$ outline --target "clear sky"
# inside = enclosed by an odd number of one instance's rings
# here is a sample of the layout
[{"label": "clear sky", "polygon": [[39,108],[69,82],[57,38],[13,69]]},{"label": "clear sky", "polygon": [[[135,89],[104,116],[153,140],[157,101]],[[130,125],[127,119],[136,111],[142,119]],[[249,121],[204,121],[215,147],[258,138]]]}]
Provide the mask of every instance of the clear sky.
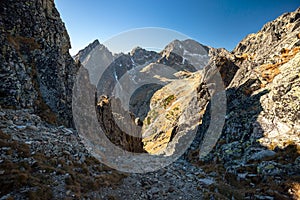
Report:
[{"label": "clear sky", "polygon": [[259,31],[265,23],[274,19],[283,13],[296,10],[300,5],[300,0],[179,0],[94,0],[55,0],[56,5],[66,26],[71,39],[72,48],[69,52],[73,55],[97,38],[101,43],[122,32],[137,28],[150,27],[159,27],[178,31],[203,44],[214,47],[223,47],[230,51],[248,34]]}]

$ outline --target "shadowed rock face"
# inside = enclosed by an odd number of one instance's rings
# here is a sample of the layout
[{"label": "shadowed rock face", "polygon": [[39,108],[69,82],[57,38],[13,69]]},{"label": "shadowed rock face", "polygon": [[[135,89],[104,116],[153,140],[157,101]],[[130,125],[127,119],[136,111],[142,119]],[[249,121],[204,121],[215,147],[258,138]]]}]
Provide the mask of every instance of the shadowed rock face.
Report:
[{"label": "shadowed rock face", "polygon": [[132,113],[142,121],[144,120],[148,113],[150,109],[150,102],[152,97],[155,92],[163,87],[162,85],[156,84],[148,84],[142,86],[135,91],[130,100],[129,107],[130,105],[129,109]]},{"label": "shadowed rock face", "polygon": [[[137,68],[141,68],[151,63],[156,61],[159,57],[159,55],[155,52],[151,51],[147,51],[143,49],[139,48],[135,48],[130,54],[122,54],[118,55],[104,68],[102,74],[101,72],[101,77],[98,77],[99,81],[98,80],[96,87],[97,85],[98,94],[104,94],[110,96],[111,96],[115,86],[117,82],[121,79],[124,74],[129,74],[130,70],[134,71]],[[134,72],[132,75],[134,76]],[[97,56],[97,54],[94,55]],[[99,68],[99,63],[98,66]]]},{"label": "shadowed rock face", "polygon": [[[96,107],[96,111],[98,120],[103,131],[106,135],[109,140],[114,144],[120,147],[124,150],[131,152],[141,153],[145,152],[143,149],[142,140],[140,131],[140,127],[135,123],[135,119],[133,114],[124,110],[120,104],[117,99],[109,99],[103,95],[99,100]],[[121,129],[118,125],[117,120],[120,121],[125,120],[127,130],[130,130],[130,135],[125,131]],[[117,114],[112,112],[112,104],[117,104],[119,112]],[[123,120],[127,114],[130,119]]]},{"label": "shadowed rock face", "polygon": [[[262,94],[259,100],[261,109],[252,106],[244,120],[248,122],[248,127],[242,128],[246,138],[256,135],[255,137],[262,137],[260,140],[262,145],[267,146],[272,149],[277,147],[283,148],[290,144],[295,144],[300,147],[299,138],[299,110],[298,106],[300,102],[299,89],[299,66],[300,38],[298,35],[300,31],[300,8],[294,12],[287,13],[268,23],[257,33],[249,35],[239,43],[233,52],[235,58],[235,62],[239,69],[227,89],[240,88],[234,98],[238,97],[240,105],[246,102],[255,105],[254,95]],[[237,109],[229,110],[230,121],[238,118],[233,117],[238,111]],[[238,128],[229,122],[227,125],[231,130]],[[235,101],[232,95],[229,95],[229,101]]]},{"label": "shadowed rock face", "polygon": [[62,123],[69,126],[72,126],[72,114],[71,109],[72,89],[75,76],[79,66],[77,66],[68,51],[71,46],[67,32],[58,12],[54,6],[54,0],[29,0],[20,2],[16,1],[4,0],[0,2],[1,17],[0,20],[0,42],[2,52],[0,56],[1,68],[1,75],[0,80],[1,84],[0,95],[1,106],[9,108],[32,108],[42,117],[46,120],[53,123]]}]

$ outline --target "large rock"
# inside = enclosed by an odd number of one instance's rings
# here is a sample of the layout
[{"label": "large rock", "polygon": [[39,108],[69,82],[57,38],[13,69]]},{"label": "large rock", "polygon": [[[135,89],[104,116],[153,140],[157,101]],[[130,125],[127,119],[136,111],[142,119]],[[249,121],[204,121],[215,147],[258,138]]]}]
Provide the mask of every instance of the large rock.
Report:
[{"label": "large rock", "polygon": [[[237,151],[235,156],[229,156],[233,159],[227,159],[227,153],[235,153],[231,151],[224,151],[223,145],[233,144],[242,145],[240,149],[248,153],[247,147],[260,146],[262,145],[271,149],[275,149],[277,147],[284,148],[289,145],[296,145],[300,148],[299,137],[299,81],[299,61],[300,49],[298,46],[300,39],[299,35],[300,29],[299,9],[294,12],[285,14],[273,21],[266,24],[258,33],[249,35],[238,44],[234,51],[230,53],[225,50],[217,49],[211,49],[211,59],[210,63],[215,63],[219,69],[225,85],[227,96],[227,108],[226,121],[221,138],[215,149],[216,149],[214,156],[210,155],[210,159],[217,157],[226,162],[231,162],[236,156],[240,158],[245,155]],[[210,121],[209,116],[200,129],[201,135],[204,134]]]},{"label": "large rock", "polygon": [[271,84],[269,84],[263,89],[269,91],[266,95],[262,96],[260,100],[262,107],[262,112],[258,116],[257,121],[260,125],[263,132],[264,137],[260,138],[260,143],[272,149],[277,147],[284,148],[292,144],[296,145],[300,148],[300,78],[300,53],[297,53],[290,61],[283,65],[279,67],[280,72],[274,79]]},{"label": "large rock", "polygon": [[1,68],[1,75],[0,79],[1,85],[0,93],[1,98],[0,101],[2,107],[19,109],[24,108],[32,108],[44,119],[53,123],[62,123],[69,126],[72,126],[72,114],[71,109],[72,89],[74,80],[78,67],[73,60],[68,51],[70,47],[70,41],[66,29],[54,4],[54,0],[28,0],[20,2],[18,1],[5,0],[0,2],[1,6],[0,31],[0,36],[1,52],[0,56]]},{"label": "large rock", "polygon": [[250,34],[239,43],[233,51],[236,60],[241,68],[231,85],[231,87],[236,87],[237,85],[241,85],[246,78],[258,78],[264,85],[271,81],[279,72],[278,67],[287,62],[299,51],[300,39],[299,31],[300,29],[300,7],[295,12],[285,13],[273,21],[267,23],[261,30],[254,34]]},{"label": "large rock", "polygon": [[261,139],[262,143],[272,149],[278,146],[282,148],[290,144],[295,144],[300,146],[299,139],[299,106],[300,101],[299,92],[299,57],[300,47],[299,49],[300,38],[298,34],[300,33],[300,8],[293,12],[287,13],[268,23],[257,34],[251,34],[241,41],[233,51],[236,63],[239,67],[239,69],[228,87],[228,100],[229,104],[228,115],[228,121],[226,125],[228,133],[239,132],[238,137],[246,141],[250,139],[254,141],[265,135],[266,139]]}]

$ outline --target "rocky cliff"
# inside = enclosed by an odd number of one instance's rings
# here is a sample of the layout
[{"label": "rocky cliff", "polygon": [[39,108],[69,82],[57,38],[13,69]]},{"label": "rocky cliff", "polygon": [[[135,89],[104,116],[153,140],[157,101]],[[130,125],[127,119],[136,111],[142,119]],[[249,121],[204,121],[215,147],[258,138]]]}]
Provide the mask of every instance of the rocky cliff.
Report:
[{"label": "rocky cliff", "polygon": [[[81,198],[85,196],[91,198],[96,198],[93,192],[103,186],[119,182],[124,175],[114,171],[100,163],[88,153],[77,133],[74,129],[68,127],[73,127],[72,107],[72,91],[75,78],[80,64],[75,62],[69,53],[70,45],[69,36],[57,10],[53,0],[26,0],[22,1],[0,0],[0,69],[1,73],[0,78],[0,128],[0,199],[50,199]],[[110,174],[111,179],[107,179],[106,174]]]},{"label": "rocky cliff", "polygon": [[1,64],[1,92],[1,107],[18,109],[31,108],[45,120],[52,123],[61,123],[71,127],[72,124],[72,114],[71,109],[72,89],[74,80],[78,67],[72,58],[69,53],[70,45],[69,36],[57,10],[56,9],[53,0],[30,0],[21,2],[17,1],[4,0],[0,2],[1,6],[0,27],[1,34],[0,38],[1,50],[0,60]]},{"label": "rocky cliff", "polygon": [[[214,163],[206,169],[216,171],[227,181],[227,184],[216,184],[214,189],[222,190],[226,188],[233,190],[230,194],[224,191],[224,195],[237,195],[236,188],[244,187],[244,191],[240,190],[237,192],[242,194],[243,198],[247,195],[251,196],[251,186],[257,190],[252,191],[253,198],[264,199],[270,198],[279,199],[287,198],[288,188],[293,185],[297,188],[299,184],[299,151],[300,147],[299,132],[299,106],[300,102],[299,89],[299,78],[300,60],[299,45],[300,41],[299,32],[300,16],[298,8],[295,12],[287,13],[268,23],[257,33],[249,35],[242,40],[232,52],[222,51],[217,53],[213,52],[212,59],[218,66],[226,86],[227,104],[227,111],[225,124],[220,138],[213,151],[205,157],[198,157],[199,143],[195,146],[197,151],[190,151],[190,159],[202,165],[208,161]],[[207,134],[206,130],[210,122],[210,114],[208,111],[198,133],[200,138]],[[299,193],[299,189],[289,189],[290,192]],[[223,76],[222,71],[226,72]]]}]

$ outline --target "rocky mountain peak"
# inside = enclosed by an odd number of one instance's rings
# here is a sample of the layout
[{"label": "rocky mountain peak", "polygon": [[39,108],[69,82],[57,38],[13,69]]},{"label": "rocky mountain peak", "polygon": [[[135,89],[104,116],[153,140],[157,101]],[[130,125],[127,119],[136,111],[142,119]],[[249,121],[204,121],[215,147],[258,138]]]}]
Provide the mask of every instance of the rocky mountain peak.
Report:
[{"label": "rocky mountain peak", "polygon": [[75,61],[80,61],[81,64],[88,70],[91,83],[95,85],[97,85],[98,82],[101,74],[101,71],[111,64],[115,58],[111,51],[105,46],[104,45],[100,43],[98,39],[97,39],[91,43],[86,47],[78,52],[74,57]]},{"label": "rocky mountain peak", "polygon": [[190,39],[187,39],[182,41],[178,40],[175,40],[170,43],[164,48],[163,52],[167,53],[171,53],[172,52],[179,55],[183,55],[188,53],[192,54],[207,55],[209,51],[209,47],[206,46],[201,44],[194,40]]},{"label": "rocky mountain peak", "polygon": [[132,56],[136,53],[141,52],[145,52],[146,50],[138,46],[134,48],[130,51],[130,55]]},{"label": "rocky mountain peak", "polygon": [[300,25],[300,19],[299,8],[294,12],[286,13],[280,16],[276,19],[264,25],[261,30],[254,34],[250,34],[243,39],[235,48],[232,52],[238,55],[246,54],[253,57],[252,59],[257,62],[261,64],[267,60],[271,61],[273,56],[280,54],[282,48],[291,49],[300,45],[299,37],[298,32]]},{"label": "rocky mountain peak", "polygon": [[140,47],[137,47],[131,50],[130,55],[131,56],[135,65],[142,65],[150,61],[152,61],[156,59],[154,58],[158,58],[158,53],[154,51],[149,51]]},{"label": "rocky mountain peak", "polygon": [[175,40],[168,44],[161,53],[162,57],[168,60],[170,56],[170,60],[177,60],[180,62],[185,63],[187,60],[190,65],[192,65],[197,69],[201,69],[206,65],[207,65],[209,58],[208,54],[209,52],[209,47],[208,47],[197,42],[191,39],[187,39],[182,41],[176,40]]},{"label": "rocky mountain peak", "polygon": [[96,40],[95,40],[83,49],[78,52],[74,57],[74,58],[76,61],[79,60],[81,62],[85,61],[84,60],[91,52],[93,50],[98,46],[100,45],[102,48],[103,44],[102,46],[97,38]]}]

